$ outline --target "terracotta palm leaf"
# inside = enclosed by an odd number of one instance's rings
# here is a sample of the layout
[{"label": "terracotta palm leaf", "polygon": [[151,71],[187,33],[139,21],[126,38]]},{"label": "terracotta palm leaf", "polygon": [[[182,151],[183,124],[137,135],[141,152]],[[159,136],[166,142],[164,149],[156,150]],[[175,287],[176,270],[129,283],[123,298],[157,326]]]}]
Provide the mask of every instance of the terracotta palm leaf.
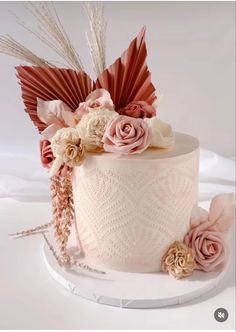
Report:
[{"label": "terracotta palm leaf", "polygon": [[22,96],[25,106],[25,110],[29,115],[31,119],[38,128],[39,132],[45,129],[46,125],[40,121],[37,115],[37,98],[40,98],[44,100],[53,100],[58,99],[64,102],[74,111],[79,105],[79,103],[84,101],[89,93],[94,89],[94,83],[86,73],[82,71],[75,71],[71,69],[63,69],[47,67],[20,66],[16,68],[17,72],[17,77],[19,78],[22,91]]},{"label": "terracotta palm leaf", "polygon": [[84,101],[90,92],[97,88],[103,88],[109,91],[116,108],[116,110],[127,105],[129,102],[141,100],[151,104],[156,100],[155,89],[151,81],[151,76],[146,63],[147,52],[145,41],[145,26],[131,43],[128,49],[109,67],[98,77],[95,84],[88,75],[82,71],[77,71],[70,69],[63,69],[48,67],[43,67],[21,66],[17,67],[17,77],[19,78],[22,91],[22,96],[25,106],[25,110],[29,115],[31,119],[38,128],[40,132],[45,129],[46,125],[40,121],[37,115],[37,98],[45,100],[53,100],[57,99],[61,100],[74,110],[79,106],[79,103]]},{"label": "terracotta palm leaf", "polygon": [[155,89],[151,81],[151,76],[146,63],[147,53],[145,39],[145,33],[146,29],[145,26],[131,43],[126,51],[109,67],[99,76],[96,82],[96,88],[102,88],[107,89],[110,93],[117,110],[122,107],[126,106],[129,102],[142,100],[150,104],[152,104],[156,98],[155,93]]}]

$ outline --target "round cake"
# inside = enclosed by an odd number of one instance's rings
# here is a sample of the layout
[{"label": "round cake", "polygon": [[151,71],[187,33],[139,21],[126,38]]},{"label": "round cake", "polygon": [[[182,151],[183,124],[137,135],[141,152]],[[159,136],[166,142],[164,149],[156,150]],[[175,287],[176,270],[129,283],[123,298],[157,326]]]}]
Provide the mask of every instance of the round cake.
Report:
[{"label": "round cake", "polygon": [[168,149],[149,149],[141,154],[129,155],[118,155],[109,153],[89,154],[82,166],[74,167],[72,181],[78,241],[82,255],[88,258],[91,262],[117,270],[135,272],[148,272],[161,271],[161,259],[168,248],[174,241],[181,241],[189,228],[190,217],[193,206],[198,202],[199,145],[197,138],[176,132],[174,148]]}]

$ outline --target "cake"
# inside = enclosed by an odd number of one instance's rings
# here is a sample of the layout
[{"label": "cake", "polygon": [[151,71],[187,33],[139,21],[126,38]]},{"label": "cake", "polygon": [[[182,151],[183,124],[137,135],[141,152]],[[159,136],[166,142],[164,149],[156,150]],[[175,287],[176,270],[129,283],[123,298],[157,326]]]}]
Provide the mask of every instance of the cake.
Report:
[{"label": "cake", "polygon": [[168,248],[175,240],[182,241],[189,228],[189,224],[192,208],[198,201],[198,179],[199,149],[197,139],[190,136],[178,133],[176,137],[175,146],[171,149],[160,150],[154,149],[147,150],[141,154],[122,156],[108,153],[94,154],[88,156],[82,166],[74,168],[72,184],[75,209],[76,222],[79,240],[83,254],[90,258],[91,262],[118,270],[134,272],[152,272],[161,270],[161,259]]},{"label": "cake", "polygon": [[[209,212],[198,207],[198,190],[199,144],[197,138],[181,133],[175,133],[170,125],[161,121],[158,114],[159,100],[146,62],[147,54],[145,36],[146,28],[142,28],[126,50],[113,64],[107,67],[105,57],[105,24],[102,4],[84,4],[89,17],[92,37],[89,41],[89,47],[95,73],[97,78],[93,80],[84,70],[81,60],[55,13],[50,9],[50,5],[33,3],[34,15],[44,21],[42,28],[55,44],[53,48],[67,62],[67,66],[62,68],[35,54],[10,37],[2,37],[0,41],[0,51],[19,58],[32,65],[21,65],[16,68],[26,111],[40,133],[40,153],[42,165],[48,169],[51,182],[52,212],[53,217],[51,222],[20,234],[31,234],[52,228],[56,243],[56,249],[46,241],[59,264],[68,268],[76,265],[81,267],[80,260],[86,258],[92,266],[131,272],[166,272],[178,279],[190,277],[196,269],[206,272],[221,271],[226,267],[228,256],[227,235],[233,220],[235,202],[233,194],[217,195],[212,201]],[[76,237],[78,246],[76,255],[67,247],[72,234]]]}]

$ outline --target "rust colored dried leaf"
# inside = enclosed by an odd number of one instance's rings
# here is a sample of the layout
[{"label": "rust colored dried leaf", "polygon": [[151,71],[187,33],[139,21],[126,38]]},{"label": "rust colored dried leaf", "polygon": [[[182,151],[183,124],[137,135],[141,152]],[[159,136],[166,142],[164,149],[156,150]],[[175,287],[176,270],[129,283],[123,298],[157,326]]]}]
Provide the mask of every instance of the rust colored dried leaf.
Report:
[{"label": "rust colored dried leaf", "polygon": [[122,107],[126,106],[130,101],[145,101],[151,105],[156,98],[155,89],[151,81],[151,75],[148,69],[146,62],[147,53],[145,39],[145,26],[131,43],[126,51],[109,67],[99,76],[96,82],[96,88],[103,88],[109,91],[117,110]]},{"label": "rust colored dried leaf", "polygon": [[18,66],[20,67],[16,67],[17,72],[17,76],[20,82],[22,92],[22,96],[25,106],[25,110],[29,115],[31,119],[40,132],[46,128],[46,125],[40,121],[37,115],[37,98],[40,98],[44,100],[53,100],[58,99],[64,102],[74,111],[79,105],[79,103],[84,101],[89,93],[94,89],[94,83],[86,73],[82,71],[77,71],[70,69],[63,69],[48,67]]}]

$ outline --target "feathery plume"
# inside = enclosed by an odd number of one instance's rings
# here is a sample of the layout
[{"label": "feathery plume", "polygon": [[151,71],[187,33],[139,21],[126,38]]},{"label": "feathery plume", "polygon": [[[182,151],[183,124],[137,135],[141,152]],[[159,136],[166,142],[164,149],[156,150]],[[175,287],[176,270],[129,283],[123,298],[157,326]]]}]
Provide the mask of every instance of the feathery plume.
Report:
[{"label": "feathery plume", "polygon": [[38,56],[17,41],[12,37],[8,35],[4,36],[0,35],[0,53],[6,54],[7,55],[29,63],[36,66],[43,67],[48,66],[53,67],[55,66],[46,60]]},{"label": "feathery plume", "polygon": [[104,7],[101,3],[93,2],[94,3],[87,2],[83,2],[82,5],[89,20],[91,35],[91,40],[86,33],[88,46],[92,60],[94,72],[98,76],[103,72],[106,67],[105,52],[105,45],[106,27],[107,25],[104,16]]},{"label": "feathery plume", "polygon": [[18,17],[14,14],[17,19],[18,24],[38,38],[42,42],[52,49],[56,53],[68,64],[70,68],[77,70],[83,70],[83,66],[79,56],[75,49],[64,28],[59,17],[55,7],[53,3],[43,2],[29,2],[25,7],[35,18],[37,22],[37,30],[28,25]]}]

